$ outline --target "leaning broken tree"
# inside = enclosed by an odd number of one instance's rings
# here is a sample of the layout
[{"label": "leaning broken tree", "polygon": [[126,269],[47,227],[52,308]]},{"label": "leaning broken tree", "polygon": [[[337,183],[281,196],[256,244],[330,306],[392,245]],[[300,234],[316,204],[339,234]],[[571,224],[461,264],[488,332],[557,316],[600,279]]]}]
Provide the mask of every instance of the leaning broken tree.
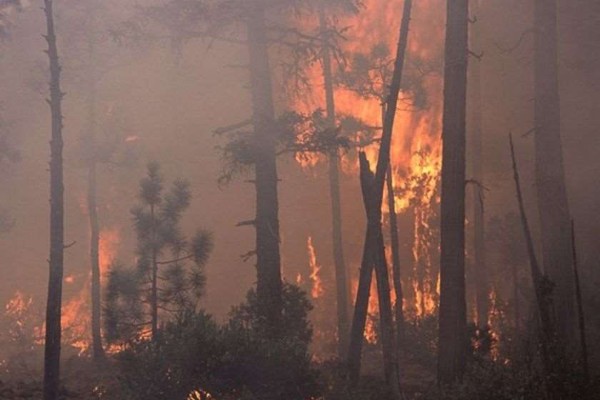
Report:
[{"label": "leaning broken tree", "polygon": [[361,153],[361,183],[367,215],[367,227],[360,272],[359,282],[351,331],[350,346],[348,355],[350,378],[355,383],[359,378],[362,345],[373,269],[375,269],[378,286],[381,325],[381,334],[384,357],[384,366],[386,379],[395,392],[399,392],[399,375],[391,307],[390,290],[387,266],[383,244],[383,239],[381,221],[381,209],[383,197],[385,178],[389,168],[391,143],[394,123],[398,101],[407,44],[412,1],[406,0],[404,5],[393,75],[388,96],[384,123],[376,170],[373,177],[364,153]]},{"label": "leaning broken tree", "polygon": [[552,291],[553,285],[541,269],[536,255],[530,227],[524,205],[517,162],[512,138],[509,134],[509,140],[514,180],[515,184],[518,204],[529,260],[532,283],[533,283],[539,322],[539,332],[541,353],[544,370],[547,376],[555,380],[554,372],[557,370],[555,363],[557,357],[556,350],[556,329],[552,311]]}]

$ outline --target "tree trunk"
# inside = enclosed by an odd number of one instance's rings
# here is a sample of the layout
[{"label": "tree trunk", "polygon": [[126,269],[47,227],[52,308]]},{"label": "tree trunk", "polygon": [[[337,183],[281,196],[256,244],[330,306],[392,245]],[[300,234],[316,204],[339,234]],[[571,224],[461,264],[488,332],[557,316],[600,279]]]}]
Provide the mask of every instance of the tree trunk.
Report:
[{"label": "tree trunk", "polygon": [[519,291],[519,287],[517,267],[516,263],[512,263],[512,268],[513,290],[514,314],[514,325],[516,334],[519,335],[520,333],[520,312]]},{"label": "tree trunk", "polygon": [[589,383],[590,379],[588,359],[588,354],[586,336],[585,319],[583,307],[583,303],[579,276],[575,236],[575,223],[572,221],[571,227],[573,267],[575,289],[576,295],[578,314],[578,323],[580,339],[581,353],[581,361],[585,382]]},{"label": "tree trunk", "polygon": [[399,242],[397,216],[395,206],[395,199],[391,164],[386,177],[386,181],[388,197],[388,202],[390,225],[390,236],[392,255],[392,275],[396,300],[395,309],[396,335],[398,350],[401,350],[404,339],[404,325],[403,302],[403,294],[401,280],[400,265]]},{"label": "tree trunk", "polygon": [[[332,239],[335,270],[338,334],[338,357],[344,360],[348,349],[348,292],[347,273],[343,251],[342,224],[339,175],[339,157],[338,148],[330,150],[329,157],[329,181],[332,216]],[[319,11],[320,29],[323,42],[322,57],[322,62],[325,90],[327,118],[327,128],[332,130],[336,129],[334,93],[331,58],[327,34],[327,23],[322,2]]]},{"label": "tree trunk", "polygon": [[150,207],[151,218],[152,222],[152,242],[151,263],[151,290],[150,297],[151,319],[151,336],[154,341],[157,337],[158,331],[158,263],[157,234],[157,225],[154,205],[152,204]]},{"label": "tree trunk", "polygon": [[[470,149],[471,157],[472,179],[474,183],[472,193],[472,211],[474,246],[474,259],[475,267],[474,271],[476,294],[477,327],[482,330],[486,329],[488,324],[489,304],[489,286],[487,280],[488,275],[485,256],[485,229],[483,165],[482,143],[483,139],[482,124],[482,87],[480,61],[469,64],[470,77],[468,110],[470,115],[470,128],[471,144]],[[472,51],[481,52],[479,23],[475,23],[470,33],[470,46]],[[473,4],[473,15],[477,16],[479,9],[479,1],[475,0]]]},{"label": "tree trunk", "polygon": [[535,0],[534,62],[535,74],[535,104],[534,108],[535,144],[535,173],[537,193],[537,203],[540,221],[542,245],[542,256],[544,272],[555,285],[554,294],[554,312],[556,316],[558,340],[565,344],[572,344],[575,328],[575,316],[572,261],[571,257],[570,216],[564,172],[561,140],[558,71],[557,16],[556,0]]},{"label": "tree trunk", "polygon": [[456,0],[447,2],[447,23],[445,48],[444,91],[442,183],[441,216],[441,242],[439,332],[438,382],[444,384],[451,383],[462,378],[465,369],[467,341],[466,334],[465,265],[465,162],[466,118],[467,61],[468,53],[468,0]]},{"label": "tree trunk", "polygon": [[555,326],[552,320],[552,302],[551,293],[552,289],[551,284],[543,274],[539,266],[536,255],[528,220],[526,215],[520,183],[519,173],[512,138],[512,134],[509,138],[512,163],[518,203],[527,249],[530,263],[530,267],[540,323],[540,341],[542,356],[542,360],[546,375],[551,379],[555,381],[556,377],[552,375],[555,368],[553,364],[552,347],[556,337]]},{"label": "tree trunk", "polygon": [[248,18],[248,43],[252,105],[253,109],[255,178],[256,194],[256,221],[257,289],[257,297],[259,312],[271,334],[277,335],[282,309],[282,288],[280,264],[279,233],[276,152],[275,114],[272,95],[272,86],[270,73],[264,5],[259,4],[250,6]]},{"label": "tree trunk", "polygon": [[46,39],[48,46],[47,54],[49,59],[50,79],[49,85],[50,91],[49,103],[51,112],[52,128],[50,147],[51,152],[50,169],[50,241],[49,278],[46,317],[44,370],[43,395],[44,400],[57,400],[59,395],[60,375],[61,332],[61,313],[64,246],[64,198],[63,175],[62,101],[63,95],[60,85],[61,68],[59,62],[53,15],[53,0],[44,0],[47,29]]},{"label": "tree trunk", "polygon": [[[367,311],[370,285],[373,263],[378,269],[378,291],[380,295],[380,307],[389,307],[382,301],[386,291],[389,299],[389,284],[387,274],[387,265],[385,265],[385,254],[377,254],[379,245],[383,243],[383,237],[381,231],[381,208],[385,179],[389,166],[391,141],[400,88],[408,37],[412,0],[405,0],[393,75],[386,106],[386,112],[374,181],[370,190],[372,201],[365,201],[368,217],[367,229],[360,272],[360,277],[352,325],[349,352],[349,368],[351,381],[356,382],[359,375],[362,344]],[[389,327],[383,325],[386,321],[387,310],[381,314],[382,321],[382,334],[386,335],[392,332],[391,338],[382,338],[382,343],[385,347],[389,339],[392,346],[394,342],[392,321]],[[396,354],[385,354],[389,349],[384,348],[384,357],[391,357],[389,366],[394,366]],[[399,377],[396,372],[387,370],[385,375],[398,382]],[[361,157],[361,171],[368,167],[364,154]],[[390,382],[395,391],[394,383]],[[370,210],[376,214],[370,215]],[[391,303],[389,305],[391,318]],[[384,286],[387,281],[388,287]]]},{"label": "tree trunk", "polygon": [[99,247],[100,233],[97,209],[97,201],[96,162],[92,159],[88,168],[88,209],[91,239],[90,240],[91,282],[92,328],[92,343],[93,357],[95,361],[103,359],[105,354],[102,346],[101,325],[101,274],[99,260]]},{"label": "tree trunk", "polygon": [[91,277],[91,296],[92,314],[91,318],[92,338],[92,353],[95,361],[103,359],[105,354],[102,346],[101,325],[101,276],[99,256],[99,249],[100,233],[97,202],[97,168],[95,135],[96,123],[96,81],[94,60],[95,50],[94,38],[92,34],[88,39],[89,50],[90,68],[89,74],[88,113],[89,124],[88,139],[89,162],[88,169],[88,192],[87,201],[90,232],[90,255]]},{"label": "tree trunk", "polygon": [[[364,243],[360,269],[359,272],[359,279],[350,334],[350,340],[348,354],[348,358],[349,376],[350,382],[355,384],[359,381],[361,363],[362,347],[367,316],[370,293],[370,289],[372,281],[373,267],[370,258],[372,251],[370,247],[370,241],[368,237],[372,234],[368,223],[366,237]],[[369,212],[368,202],[370,197],[366,191],[370,186],[367,179],[361,176],[361,187],[363,190],[363,200],[367,212]]]},{"label": "tree trunk", "polygon": [[397,399],[400,395],[399,370],[397,360],[397,350],[395,341],[390,294],[389,277],[383,239],[381,220],[381,200],[378,204],[375,195],[377,191],[374,186],[376,183],[365,154],[362,151],[359,155],[360,159],[360,168],[361,186],[368,222],[366,241],[366,256],[362,259],[375,268],[379,303],[380,329],[385,378]]}]

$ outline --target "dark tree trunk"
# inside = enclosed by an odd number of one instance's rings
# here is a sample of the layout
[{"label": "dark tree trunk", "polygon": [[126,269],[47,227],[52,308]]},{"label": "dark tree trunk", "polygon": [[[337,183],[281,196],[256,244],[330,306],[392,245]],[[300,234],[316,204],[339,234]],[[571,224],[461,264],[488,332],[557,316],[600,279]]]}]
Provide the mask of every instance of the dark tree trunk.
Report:
[{"label": "dark tree trunk", "polygon": [[395,206],[395,196],[394,191],[391,164],[386,177],[386,182],[388,197],[388,202],[390,225],[390,238],[392,254],[392,275],[396,300],[395,309],[396,335],[398,350],[401,350],[404,339],[404,325],[403,302],[403,294],[401,281],[400,258],[399,241],[397,217]]},{"label": "dark tree trunk", "polygon": [[575,331],[575,316],[571,241],[570,234],[570,216],[564,172],[561,140],[558,71],[557,16],[556,0],[535,0],[535,28],[534,51],[535,85],[535,113],[534,117],[535,135],[535,171],[537,194],[537,203],[540,221],[542,245],[542,257],[544,272],[555,285],[554,294],[554,313],[556,317],[558,340],[565,344],[571,344]]},{"label": "dark tree trunk", "polygon": [[282,309],[282,288],[280,264],[279,233],[276,152],[275,114],[272,95],[272,85],[271,81],[264,6],[258,4],[250,6],[248,17],[248,43],[252,105],[253,109],[255,173],[256,199],[256,221],[257,289],[257,297],[259,312],[273,335],[277,335]]},{"label": "dark tree trunk", "polygon": [[44,400],[57,400],[59,395],[60,375],[61,332],[61,314],[64,246],[64,198],[63,175],[62,101],[63,95],[60,85],[61,68],[59,62],[53,15],[53,0],[44,0],[47,29],[46,39],[48,46],[47,54],[49,59],[50,79],[50,96],[49,103],[51,112],[52,128],[50,147],[51,152],[50,169],[50,241],[49,278],[46,317],[44,375],[43,392]]},{"label": "dark tree trunk", "polygon": [[462,378],[465,369],[467,344],[466,339],[465,260],[465,163],[466,119],[467,62],[468,54],[468,0],[456,0],[447,2],[447,23],[445,49],[444,90],[442,183],[441,216],[441,242],[439,332],[438,382],[444,384],[450,383]]},{"label": "dark tree trunk", "polygon": [[91,34],[88,39],[90,64],[89,78],[90,78],[88,98],[88,130],[88,154],[89,158],[88,163],[88,186],[87,201],[90,232],[90,255],[91,277],[91,296],[92,314],[91,318],[92,338],[92,353],[95,361],[103,359],[105,354],[102,346],[101,325],[101,276],[99,254],[100,229],[99,224],[97,200],[97,175],[96,144],[96,81],[94,60],[95,48],[94,38]]},{"label": "dark tree trunk", "polygon": [[517,336],[520,332],[520,308],[519,293],[519,289],[518,272],[516,263],[512,263],[512,274],[513,284],[514,320],[514,325]]},{"label": "dark tree trunk", "polygon": [[[368,217],[367,229],[360,272],[360,278],[352,324],[349,351],[349,366],[350,378],[353,382],[357,381],[360,371],[360,364],[363,336],[367,313],[369,293],[373,267],[378,268],[378,291],[380,295],[380,307],[389,307],[381,301],[386,292],[389,300],[389,287],[385,254],[378,254],[378,248],[383,249],[383,238],[381,230],[381,208],[385,179],[389,166],[391,141],[405,57],[412,4],[412,0],[405,0],[393,76],[386,104],[386,111],[381,142],[375,176],[370,191],[370,195],[365,197],[365,205]],[[389,339],[392,348],[394,344],[393,325],[391,318],[391,304],[389,304],[390,310],[390,316],[389,327],[383,325],[386,321],[387,310],[379,316],[382,318],[382,334],[386,335],[392,332],[391,338],[382,338],[383,346],[387,345]],[[395,381],[390,382],[395,390],[393,382],[398,382],[399,377],[396,372],[388,370],[385,375]],[[384,354],[385,357],[390,357],[390,366],[397,365],[396,354]],[[367,177],[364,163],[365,159],[361,164],[361,182],[365,181],[363,175]],[[384,353],[391,350],[384,347]],[[373,211],[375,215],[368,215]],[[366,201],[367,197],[373,200]],[[384,286],[388,281],[388,287]],[[385,277],[383,273],[385,268]]]},{"label": "dark tree trunk", "polygon": [[536,298],[537,309],[540,322],[540,342],[543,362],[546,375],[554,380],[553,372],[556,368],[553,364],[553,344],[556,336],[555,327],[552,318],[552,301],[551,294],[552,288],[550,283],[541,271],[536,255],[528,220],[525,209],[523,200],[517,163],[512,138],[512,134],[509,138],[512,163],[518,203],[529,259],[532,281]]},{"label": "dark tree trunk", "polygon": [[158,264],[157,233],[157,224],[154,205],[152,204],[150,207],[151,218],[152,222],[152,238],[151,263],[151,290],[150,294],[151,322],[151,336],[153,340],[157,338],[158,330]]},{"label": "dark tree trunk", "polygon": [[[470,148],[472,181],[474,181],[472,193],[472,211],[474,246],[474,271],[476,294],[477,325],[479,329],[485,330],[488,324],[489,304],[489,293],[488,276],[485,253],[485,228],[483,164],[482,144],[483,140],[482,121],[482,86],[480,60],[469,64],[470,77],[469,92],[469,107],[471,144]],[[481,52],[479,23],[475,23],[470,33],[470,41],[471,51]],[[479,10],[479,2],[475,1],[472,7],[473,13],[476,17]]]},{"label": "dark tree trunk", "polygon": [[[342,224],[339,175],[339,153],[337,147],[329,152],[329,181],[332,216],[332,239],[335,270],[338,334],[338,356],[344,360],[348,347],[348,292],[347,273],[343,251]],[[319,13],[320,26],[323,43],[322,56],[322,63],[325,89],[327,120],[328,129],[334,130],[336,126],[335,117],[335,106],[331,57],[327,33],[327,23],[322,3],[321,2]]]},{"label": "dark tree trunk", "polygon": [[101,274],[99,260],[99,249],[100,233],[97,208],[97,201],[96,162],[92,159],[88,168],[88,207],[90,230],[91,237],[90,240],[91,281],[92,327],[92,342],[93,358],[97,361],[103,359],[105,354],[102,346],[101,325]]},{"label": "dark tree trunk", "polygon": [[574,280],[578,313],[578,322],[581,351],[581,361],[584,377],[587,384],[590,380],[587,344],[586,338],[585,317],[583,307],[583,303],[579,275],[578,260],[576,248],[575,233],[575,225],[572,221],[571,233],[572,241],[572,251]]},{"label": "dark tree trunk", "polygon": [[[380,325],[380,330],[384,367],[385,379],[394,393],[396,398],[400,397],[399,370],[397,360],[397,351],[394,334],[388,270],[383,239],[381,220],[381,201],[377,202],[376,195],[377,191],[375,187],[376,181],[365,155],[362,151],[359,155],[360,159],[360,170],[361,186],[368,222],[367,233],[365,243],[366,256],[363,256],[363,260],[375,268],[379,303]],[[357,371],[352,372],[357,375]]]},{"label": "dark tree trunk", "polygon": [[[355,384],[359,381],[361,363],[362,347],[366,322],[370,292],[370,288],[372,283],[373,267],[370,258],[372,251],[370,247],[370,240],[365,238],[359,274],[359,279],[350,334],[350,340],[348,354],[348,362],[350,382]],[[367,190],[370,186],[367,179],[361,176],[361,187],[363,191],[363,200],[367,212],[369,212],[368,202],[370,197]],[[371,235],[368,223],[366,236]]]}]

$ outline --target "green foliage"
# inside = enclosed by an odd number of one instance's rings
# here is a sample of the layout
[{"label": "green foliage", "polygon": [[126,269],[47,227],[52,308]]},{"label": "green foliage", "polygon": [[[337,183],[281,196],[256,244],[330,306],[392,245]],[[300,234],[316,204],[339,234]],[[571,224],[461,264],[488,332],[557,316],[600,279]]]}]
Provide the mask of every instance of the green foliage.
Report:
[{"label": "green foliage", "polygon": [[[211,233],[199,229],[191,240],[187,240],[180,227],[180,222],[191,201],[191,192],[186,181],[176,180],[169,191],[165,192],[159,165],[151,162],[147,169],[147,176],[140,181],[139,199],[140,203],[131,210],[138,241],[137,247],[138,261],[135,268],[113,267],[109,275],[106,293],[105,319],[108,341],[123,340],[130,340],[141,334],[150,322],[151,314],[151,299],[156,296],[161,318],[180,314],[189,310],[194,310],[204,290],[205,282],[204,267],[212,250],[213,243]],[[156,280],[156,291],[152,282]]]},{"label": "green foliage", "polygon": [[295,286],[285,284],[283,293],[285,328],[277,339],[267,338],[257,313],[255,292],[250,291],[246,302],[233,310],[230,318],[224,326],[219,327],[210,316],[203,313],[187,312],[164,326],[156,340],[137,340],[117,356],[120,384],[109,392],[106,398],[129,400],[143,399],[147,400],[171,398],[185,399],[188,394],[196,390],[211,393],[215,398],[240,400],[249,399],[273,400],[278,399],[303,400],[317,397],[320,392],[317,373],[312,367],[308,347],[311,337],[311,330],[307,319],[310,304],[303,292]]},{"label": "green foliage", "polygon": [[211,317],[203,313],[186,313],[179,318],[166,324],[156,340],[137,340],[126,350],[117,355],[119,371],[119,387],[113,389],[116,393],[109,394],[109,398],[120,399],[129,399],[160,400],[168,398],[183,399],[195,389],[202,388],[210,392],[214,383],[212,374],[215,370],[215,366],[219,364],[224,353],[221,341],[219,328]]},{"label": "green foliage", "polygon": [[564,376],[558,384],[561,393],[559,396],[556,391],[549,390],[548,379],[530,365],[507,362],[502,363],[487,360],[472,363],[470,364],[462,382],[456,385],[439,388],[433,388],[422,398],[434,400],[515,400],[559,398],[564,399],[590,399],[595,398],[591,387],[586,387],[580,374],[574,373]]}]

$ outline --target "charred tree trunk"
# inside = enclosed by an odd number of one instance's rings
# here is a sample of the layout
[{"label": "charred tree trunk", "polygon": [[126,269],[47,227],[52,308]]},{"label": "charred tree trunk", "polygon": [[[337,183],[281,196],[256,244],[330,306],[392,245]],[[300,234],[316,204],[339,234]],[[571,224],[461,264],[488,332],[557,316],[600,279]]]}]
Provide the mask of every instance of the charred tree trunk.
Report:
[{"label": "charred tree trunk", "polygon": [[513,285],[514,319],[514,325],[517,336],[520,332],[520,312],[519,291],[518,272],[516,263],[512,263],[512,273]]},{"label": "charred tree trunk", "polygon": [[462,378],[465,369],[467,344],[466,339],[465,260],[465,163],[466,119],[467,60],[468,54],[468,0],[456,0],[447,2],[447,23],[445,49],[444,86],[443,141],[441,220],[441,242],[439,332],[438,382],[442,384],[451,383]]},{"label": "charred tree trunk", "polygon": [[396,302],[394,310],[395,311],[396,339],[398,350],[400,350],[404,341],[404,325],[403,302],[403,294],[401,280],[399,240],[397,217],[395,206],[395,196],[394,191],[391,164],[386,177],[386,183],[388,198],[388,202],[390,225],[390,236],[392,255],[392,273]]},{"label": "charred tree trunk", "polygon": [[579,275],[575,236],[575,223],[572,221],[571,227],[573,267],[575,289],[576,295],[578,314],[578,323],[580,339],[581,353],[581,360],[584,377],[587,383],[589,383],[590,379],[588,359],[588,354],[586,337],[585,318],[583,307],[583,303]]},{"label": "charred tree trunk", "polygon": [[256,219],[257,295],[259,311],[271,334],[277,335],[282,309],[282,288],[280,264],[279,233],[276,152],[275,114],[272,95],[272,85],[271,81],[264,6],[260,4],[250,6],[247,26],[251,92],[253,110],[255,179],[256,193]]},{"label": "charred tree trunk", "polygon": [[97,200],[97,170],[96,147],[96,81],[94,60],[95,50],[94,39],[91,34],[88,40],[89,47],[90,69],[89,73],[90,79],[88,98],[88,152],[88,184],[87,203],[90,232],[90,255],[91,277],[91,296],[92,314],[91,318],[92,338],[92,353],[95,361],[103,359],[105,355],[102,344],[101,327],[101,276],[99,256],[100,229],[99,224]]},{"label": "charred tree trunk", "polygon": [[[339,151],[336,147],[329,152],[329,181],[332,216],[332,237],[335,271],[338,332],[338,356],[344,360],[348,349],[348,331],[349,327],[348,314],[348,292],[347,273],[343,251],[342,226],[339,174]],[[335,130],[335,105],[331,57],[327,32],[327,23],[322,3],[321,2],[319,13],[320,26],[323,43],[322,54],[322,64],[325,88],[327,119],[327,128],[333,131]]]},{"label": "charred tree trunk", "polygon": [[567,195],[561,143],[558,70],[557,15],[557,0],[535,0],[535,32],[534,47],[535,91],[534,121],[535,131],[535,171],[537,194],[537,203],[541,227],[543,271],[555,284],[554,297],[554,313],[556,317],[558,340],[564,344],[571,344],[575,330],[575,313],[573,283],[572,255],[570,232],[570,214]]},{"label": "charred tree trunk", "polygon": [[376,181],[364,152],[359,153],[360,161],[360,170],[361,186],[368,222],[367,233],[365,244],[366,256],[363,256],[363,260],[374,268],[377,280],[378,299],[379,301],[380,327],[385,379],[398,399],[400,395],[399,370],[397,360],[397,351],[394,334],[388,269],[386,260],[381,221],[381,199],[378,203],[376,196],[377,191],[375,187]]},{"label": "charred tree trunk", "polygon": [[[470,64],[469,104],[471,147],[470,145],[472,179],[475,183],[472,192],[472,211],[474,246],[474,260],[475,268],[474,272],[476,293],[477,327],[482,330],[487,330],[489,309],[489,287],[487,279],[487,274],[485,251],[485,227],[483,166],[482,143],[483,139],[482,124],[482,86],[480,61]],[[481,51],[479,24],[476,22],[470,33],[470,42],[472,51]],[[473,4],[473,14],[477,15],[480,3],[476,0]]]},{"label": "charred tree trunk", "polygon": [[154,203],[150,207],[150,212],[152,223],[152,238],[151,263],[151,291],[150,295],[151,327],[151,336],[154,341],[157,337],[158,333],[158,257],[157,240],[158,242],[157,233],[157,226]]},{"label": "charred tree trunk", "polygon": [[[369,240],[365,239],[363,248],[363,252],[359,274],[359,279],[350,334],[350,340],[348,354],[349,377],[351,383],[357,383],[360,376],[360,371],[362,350],[370,293],[370,289],[372,282],[373,266],[370,260],[371,249]],[[366,191],[371,185],[367,184],[368,180],[361,177],[361,187],[363,191],[363,201],[368,213],[367,202],[368,196]],[[367,235],[370,234],[368,225],[367,227]]]},{"label": "charred tree trunk", "polygon": [[[372,200],[364,203],[367,208],[368,220],[367,229],[360,272],[360,277],[351,331],[349,354],[349,367],[350,377],[353,382],[357,381],[360,371],[361,350],[367,313],[369,293],[373,267],[378,268],[378,291],[380,295],[380,307],[389,307],[381,301],[386,292],[389,300],[389,287],[385,254],[377,254],[378,247],[382,249],[383,239],[381,228],[381,208],[385,179],[389,166],[391,141],[404,63],[412,5],[412,0],[405,0],[393,76],[386,104],[386,112],[374,181],[370,189]],[[386,316],[382,313],[382,335],[392,334],[389,342],[393,348],[394,341],[392,320],[388,326],[384,326]],[[399,382],[397,371],[386,371],[386,376],[393,380],[391,383],[394,390],[394,382]],[[391,357],[389,366],[397,365],[396,354],[385,354],[385,357]],[[361,169],[365,171],[365,162],[364,153],[361,157]],[[382,338],[382,343],[385,347],[389,339]],[[369,216],[369,209],[373,210],[376,214]],[[394,350],[384,348],[384,353]],[[391,318],[391,303],[389,305]],[[384,287],[387,281],[388,287]]]},{"label": "charred tree trunk", "polygon": [[90,245],[91,279],[92,329],[92,345],[93,357],[95,361],[103,359],[105,355],[102,344],[101,327],[101,275],[99,259],[99,249],[100,233],[97,208],[97,189],[96,162],[92,159],[88,168],[88,209],[90,229]]},{"label": "charred tree trunk", "polygon": [[554,367],[553,362],[552,349],[556,334],[554,324],[552,318],[552,300],[551,296],[552,286],[541,270],[538,263],[531,233],[524,205],[518,169],[514,147],[511,134],[509,138],[512,163],[518,203],[529,259],[532,278],[540,323],[540,344],[544,368],[547,375],[552,378]]},{"label": "charred tree trunk", "polygon": [[61,68],[59,61],[53,14],[53,0],[44,0],[44,9],[46,17],[47,29],[46,39],[48,46],[47,54],[49,59],[50,79],[49,85],[50,91],[49,103],[51,112],[52,128],[50,147],[51,152],[50,169],[50,241],[49,278],[46,317],[44,370],[43,395],[44,400],[56,400],[59,396],[60,373],[61,333],[61,318],[64,242],[64,197],[63,176],[62,99],[64,95],[61,90],[60,81]]}]

